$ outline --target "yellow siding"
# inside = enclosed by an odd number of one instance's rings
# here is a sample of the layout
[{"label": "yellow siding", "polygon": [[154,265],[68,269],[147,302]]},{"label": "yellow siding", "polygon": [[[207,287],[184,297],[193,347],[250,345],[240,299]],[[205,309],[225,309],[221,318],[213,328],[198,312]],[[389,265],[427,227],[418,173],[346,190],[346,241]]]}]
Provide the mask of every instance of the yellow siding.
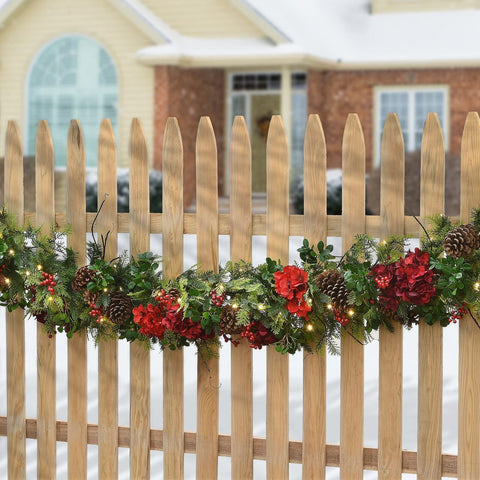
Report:
[{"label": "yellow siding", "polygon": [[150,159],[152,157],[153,143],[154,71],[152,67],[144,66],[135,60],[135,55],[138,50],[151,45],[151,41],[134,26],[109,3],[104,0],[35,0],[26,3],[16,12],[0,32],[0,154],[4,153],[4,140],[7,121],[13,119],[19,122],[22,135],[26,139],[26,125],[27,79],[30,66],[42,48],[57,37],[70,34],[79,34],[87,36],[99,42],[111,55],[117,69],[119,86],[117,143],[120,164],[126,167],[128,160],[128,139],[132,117],[139,117],[143,124],[148,143]]},{"label": "yellow siding", "polygon": [[257,27],[227,0],[142,0],[144,4],[163,21],[182,35],[204,37],[255,37],[264,36],[261,30]]},{"label": "yellow siding", "polygon": [[373,13],[413,12],[433,10],[439,11],[442,10],[450,10],[471,9],[480,8],[480,0],[399,0],[372,0],[372,9]]}]

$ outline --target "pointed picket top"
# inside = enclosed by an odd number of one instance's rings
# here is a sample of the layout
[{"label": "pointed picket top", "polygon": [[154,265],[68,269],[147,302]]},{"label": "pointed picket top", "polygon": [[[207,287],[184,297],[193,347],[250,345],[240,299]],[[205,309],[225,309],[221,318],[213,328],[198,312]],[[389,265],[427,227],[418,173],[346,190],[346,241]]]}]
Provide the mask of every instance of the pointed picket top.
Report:
[{"label": "pointed picket top", "polygon": [[236,116],[234,120],[231,133],[229,154],[230,164],[230,226],[231,236],[230,240],[231,252],[231,260],[236,261],[242,259],[246,261],[251,261],[251,243],[245,242],[244,239],[252,235],[252,193],[251,162],[252,156],[250,139],[247,126],[244,118],[240,116]]},{"label": "pointed picket top", "polygon": [[440,122],[437,113],[428,113],[424,128],[421,149],[421,176],[420,215],[423,217],[434,214],[444,212],[444,196],[445,174],[445,157],[444,140]]},{"label": "pointed picket top", "polygon": [[114,131],[110,119],[103,119],[100,126],[98,142],[98,159],[104,161],[112,162],[112,158],[115,157],[116,159],[116,147]]},{"label": "pointed picket top", "polygon": [[323,128],[318,114],[311,114],[308,119],[305,133],[304,154],[304,215],[305,237],[312,242],[325,241],[327,236],[327,191],[326,182],[327,156],[326,143]]},{"label": "pointed picket top", "polygon": [[197,157],[199,161],[203,161],[204,156],[212,156],[213,154],[217,155],[217,148],[214,130],[210,117],[204,116],[200,118],[200,119],[197,131],[196,144],[196,151]]},{"label": "pointed picket top", "polygon": [[342,229],[343,247],[344,251],[349,248],[354,241],[355,235],[365,231],[365,142],[362,127],[359,118],[357,114],[349,114],[347,118],[342,145]]},{"label": "pointed picket top", "polygon": [[68,132],[67,143],[67,168],[77,169],[82,168],[85,164],[85,147],[83,133],[80,122],[79,120],[71,120]]},{"label": "pointed picket top", "polygon": [[401,126],[397,115],[393,113],[388,113],[384,126],[381,149],[381,163],[380,214],[382,218],[382,228],[381,237],[385,238],[390,235],[404,233],[404,189],[405,167],[405,152],[403,136]]},{"label": "pointed picket top", "polygon": [[54,220],[55,207],[54,196],[54,154],[53,143],[49,127],[47,121],[41,120],[38,125],[37,131],[35,151],[35,161],[36,207],[36,224],[43,229],[44,233],[48,233],[50,226]]},{"label": "pointed picket top", "polygon": [[166,123],[163,140],[162,169],[162,185],[163,197],[162,201],[163,211],[162,217],[164,270],[164,275],[168,278],[174,278],[183,271],[183,156],[183,144],[180,129],[176,118],[170,117]]},{"label": "pointed picket top", "polygon": [[472,208],[480,206],[480,191],[479,187],[480,183],[480,118],[477,112],[469,112],[464,127],[461,146],[461,189],[460,216],[463,222],[467,223],[469,221]]},{"label": "pointed picket top", "polygon": [[18,195],[18,185],[23,185],[23,162],[22,143],[19,128],[17,122],[13,121],[9,121],[7,125],[5,145],[5,155],[4,200],[10,213],[19,216],[18,221],[23,222],[24,204],[24,200],[23,195]]},{"label": "pointed picket top", "polygon": [[288,263],[289,208],[289,160],[287,140],[285,129],[280,115],[274,115],[271,119],[268,133],[266,149],[267,191],[267,255],[272,258],[279,259],[284,264]]}]

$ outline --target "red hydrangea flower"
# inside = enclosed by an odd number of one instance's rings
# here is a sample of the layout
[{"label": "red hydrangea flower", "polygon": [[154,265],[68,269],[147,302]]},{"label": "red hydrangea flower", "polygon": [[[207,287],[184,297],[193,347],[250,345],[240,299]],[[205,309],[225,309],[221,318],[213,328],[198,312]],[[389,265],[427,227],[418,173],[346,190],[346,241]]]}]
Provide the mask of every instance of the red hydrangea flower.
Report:
[{"label": "red hydrangea flower", "polygon": [[417,247],[414,252],[409,251],[405,258],[401,259],[396,262],[395,274],[396,280],[395,285],[396,295],[404,301],[416,305],[424,305],[428,303],[435,294],[436,290],[433,284],[433,272],[429,267],[429,256],[428,252],[423,252]]},{"label": "red hydrangea flower", "polygon": [[156,337],[160,340],[164,337],[165,327],[162,322],[163,318],[163,309],[157,305],[149,304],[145,307],[141,305],[133,309],[134,320],[141,328],[139,329],[140,333],[150,337]]},{"label": "red hydrangea flower", "polygon": [[278,271],[274,273],[275,285],[275,292],[287,300],[286,306],[288,311],[301,317],[307,318],[307,313],[312,309],[305,301],[304,296],[307,290],[307,284],[308,276],[305,271],[295,266],[285,266],[282,271]]}]

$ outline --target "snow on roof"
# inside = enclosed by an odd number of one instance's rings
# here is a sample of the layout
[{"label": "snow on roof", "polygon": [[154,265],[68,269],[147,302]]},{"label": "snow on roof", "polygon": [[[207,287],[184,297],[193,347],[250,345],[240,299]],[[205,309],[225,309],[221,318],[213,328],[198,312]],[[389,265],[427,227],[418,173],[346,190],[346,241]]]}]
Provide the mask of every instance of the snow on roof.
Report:
[{"label": "snow on roof", "polygon": [[253,4],[292,39],[294,43],[311,55],[334,61],[339,69],[359,66],[380,68],[398,65],[407,66],[435,66],[480,65],[480,9],[378,14],[372,14],[369,0],[245,0]]}]

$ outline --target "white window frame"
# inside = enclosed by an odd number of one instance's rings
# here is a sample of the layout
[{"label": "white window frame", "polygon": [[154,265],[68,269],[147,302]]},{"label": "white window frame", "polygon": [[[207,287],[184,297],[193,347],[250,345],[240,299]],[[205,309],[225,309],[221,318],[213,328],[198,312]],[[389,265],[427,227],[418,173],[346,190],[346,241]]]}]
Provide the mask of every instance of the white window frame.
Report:
[{"label": "white window frame", "polygon": [[[422,92],[435,91],[442,92],[444,96],[444,119],[442,127],[445,146],[445,150],[448,151],[450,142],[450,123],[449,118],[450,114],[449,89],[449,85],[434,85],[430,84],[426,85],[410,85],[378,86],[374,87],[374,99],[373,118],[374,122],[373,135],[373,167],[380,165],[381,137],[384,126],[380,124],[381,120],[380,109],[380,97],[382,93],[389,92],[408,93],[408,123],[407,130],[409,134],[410,141],[414,142],[415,124],[415,118],[414,114],[415,108],[415,100],[414,102],[415,93]],[[405,152],[414,151],[405,144]],[[403,124],[401,128],[406,128]]]},{"label": "white window frame", "polygon": [[[114,57],[106,47],[95,38],[83,34],[71,33],[72,34],[61,35],[53,39],[39,48],[35,56],[32,60],[29,66],[24,85],[24,98],[26,99],[24,103],[24,121],[25,135],[23,140],[24,148],[24,152],[29,152],[30,155],[34,153],[29,151],[30,127],[30,80],[35,66],[40,57],[44,52],[58,41],[67,38],[83,38],[96,44],[106,52],[110,58],[115,68],[117,79],[116,87],[117,105],[117,114],[116,123],[113,127],[116,135],[119,127],[119,113],[120,83],[118,66],[114,60]],[[55,165],[55,170],[62,171],[66,171],[66,165]],[[95,171],[98,167],[86,164],[86,171]],[[118,144],[118,138],[115,134],[116,143]],[[97,133],[96,141],[98,141],[98,131]]]}]

